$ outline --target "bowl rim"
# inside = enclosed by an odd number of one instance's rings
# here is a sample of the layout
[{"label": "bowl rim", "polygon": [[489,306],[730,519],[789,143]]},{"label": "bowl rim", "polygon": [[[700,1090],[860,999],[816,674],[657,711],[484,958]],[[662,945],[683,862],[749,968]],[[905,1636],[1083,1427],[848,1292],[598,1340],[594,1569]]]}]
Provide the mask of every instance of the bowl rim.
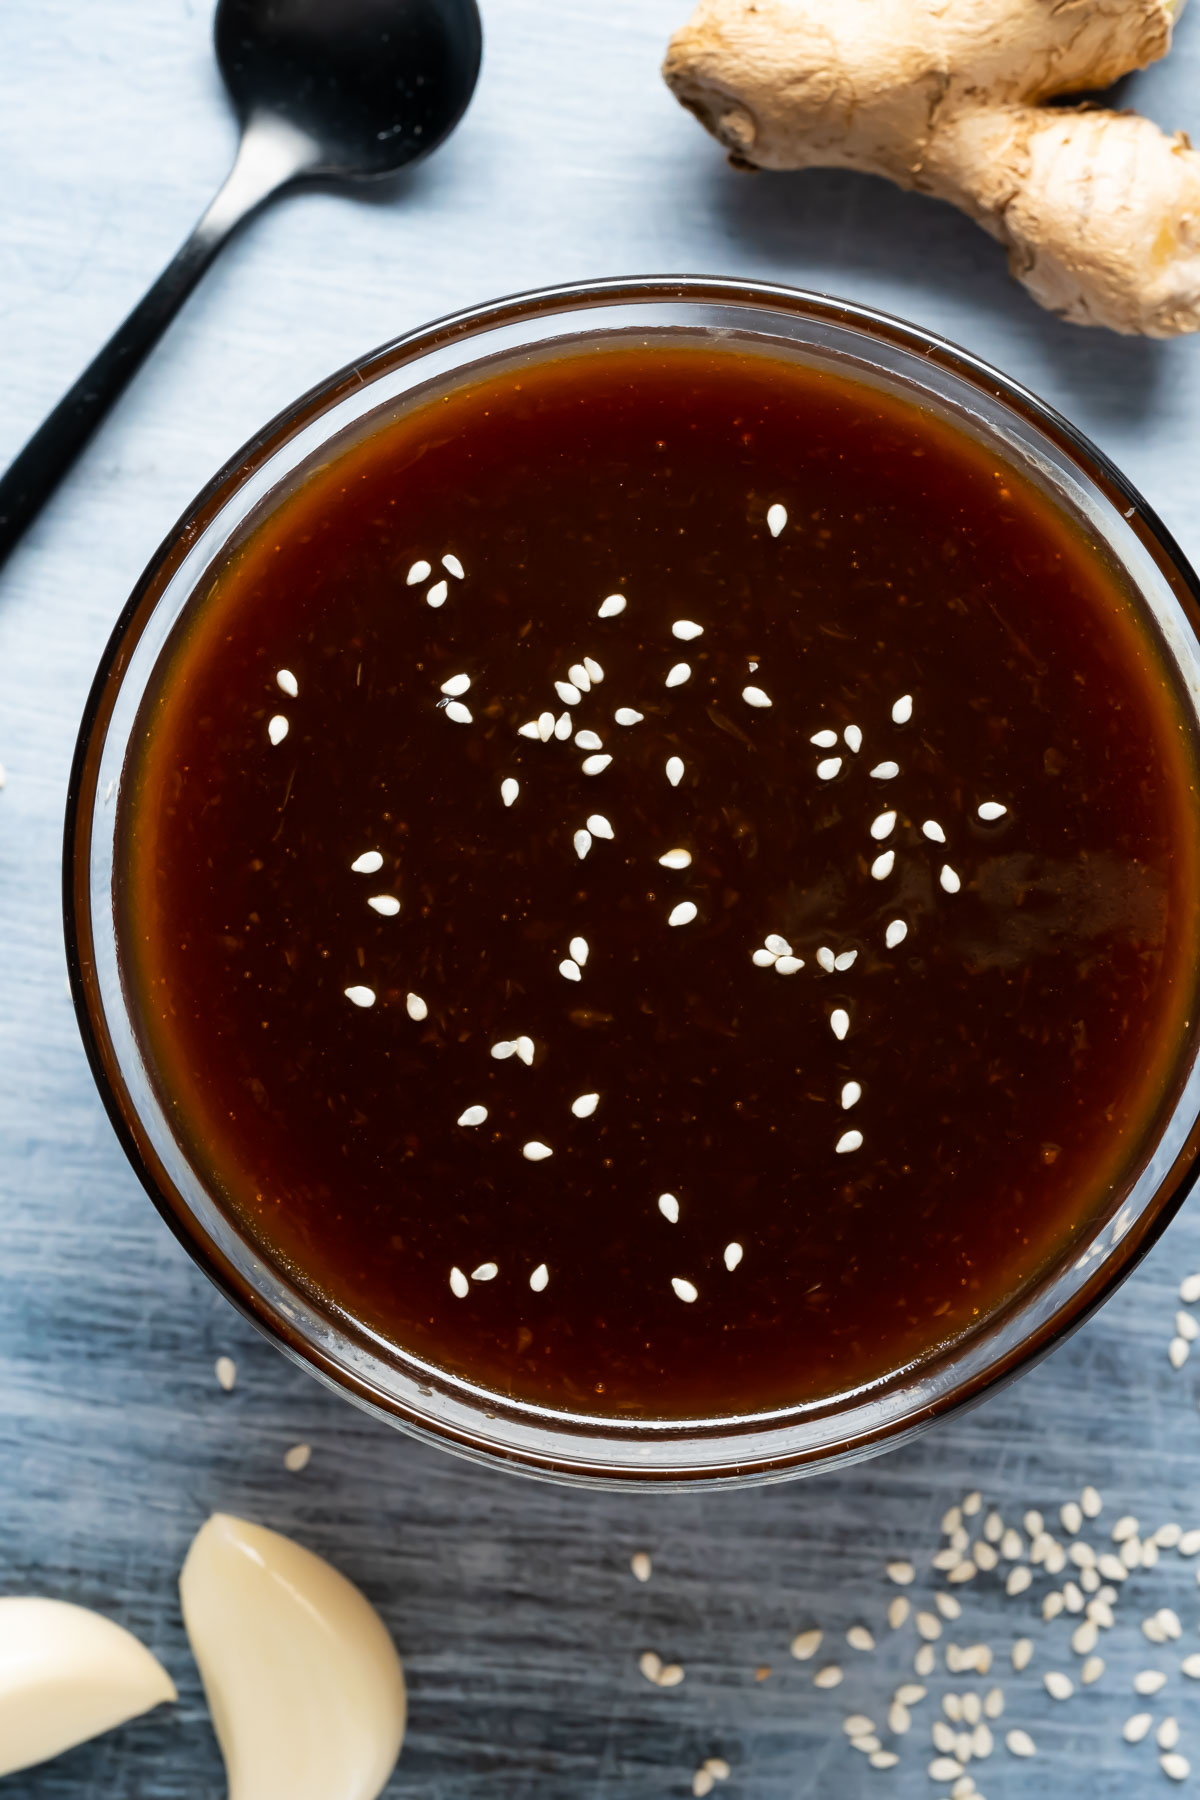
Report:
[{"label": "bowl rim", "polygon": [[[508,324],[632,303],[727,304],[847,327],[946,370],[1015,412],[1057,447],[1124,516],[1184,607],[1200,620],[1200,580],[1168,528],[1113,461],[1057,410],[978,356],[931,331],[859,303],[791,286],[729,277],[673,275],[578,281],[520,292],[456,311],[396,336],[313,385],[264,424],[218,469],[164,537],[129,594],[106,642],[83,709],[69,777],[65,810],[62,903],[71,996],[84,1050],[106,1112],[136,1176],[177,1240],[232,1304],[294,1361],[360,1406],[418,1437],[490,1466],[504,1465],[562,1482],[611,1488],[743,1485],[784,1479],[864,1458],[906,1441],[939,1419],[971,1407],[1045,1356],[1085,1322],[1153,1247],[1200,1176],[1200,1120],[1141,1212],[1114,1242],[1097,1271],[1014,1347],[991,1364],[898,1417],[866,1428],[834,1450],[796,1445],[787,1453],[741,1461],[734,1431],[724,1466],[660,1468],[588,1457],[586,1443],[624,1439],[620,1422],[597,1417],[588,1430],[571,1434],[577,1449],[548,1453],[512,1446],[413,1410],[331,1356],[267,1301],[216,1244],[182,1198],[162,1191],[118,1095],[102,1006],[95,988],[89,872],[100,746],[127,664],[131,630],[147,605],[162,595],[191,547],[237,491],[284,445],[349,395],[441,348]],[[676,1438],[664,1430],[664,1445],[701,1430],[702,1421],[681,1421]]]}]

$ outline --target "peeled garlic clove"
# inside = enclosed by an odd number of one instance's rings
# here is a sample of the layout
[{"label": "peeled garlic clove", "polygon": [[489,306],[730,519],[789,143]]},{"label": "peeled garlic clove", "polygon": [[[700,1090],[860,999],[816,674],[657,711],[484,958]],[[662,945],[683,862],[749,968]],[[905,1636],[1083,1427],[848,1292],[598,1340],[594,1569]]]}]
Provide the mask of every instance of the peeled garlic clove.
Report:
[{"label": "peeled garlic clove", "polygon": [[212,1516],[194,1539],[179,1580],[183,1615],[225,1761],[229,1800],[375,1800],[394,1767],[405,1728],[406,1698],[401,1662],[383,1623],[360,1592],[326,1562],[280,1534],[225,1514]]},{"label": "peeled garlic clove", "polygon": [[38,1597],[0,1597],[0,1778],[52,1758],[163,1703],[177,1699],[175,1687],[162,1665],[131,1633],[95,1612],[69,1603]]}]

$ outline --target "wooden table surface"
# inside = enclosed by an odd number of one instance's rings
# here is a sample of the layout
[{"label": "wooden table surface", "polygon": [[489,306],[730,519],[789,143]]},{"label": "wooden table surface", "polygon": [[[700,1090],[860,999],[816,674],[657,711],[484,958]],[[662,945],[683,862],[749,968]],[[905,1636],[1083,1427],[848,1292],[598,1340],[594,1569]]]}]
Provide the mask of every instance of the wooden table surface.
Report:
[{"label": "wooden table surface", "polygon": [[[979,1488],[1018,1523],[1030,1505],[1051,1515],[1092,1480],[1106,1503],[1089,1536],[1106,1540],[1118,1513],[1200,1525],[1200,1422],[1194,1361],[1176,1373],[1166,1361],[1179,1276],[1200,1263],[1200,1230],[1193,1208],[1111,1304],[1044,1365],[970,1416],[857,1471],[761,1491],[685,1495],[579,1493],[461,1464],[359,1415],[290,1366],[209,1288],[154,1215],[111,1136],[83,1059],[67,994],[57,886],[63,786],[89,676],[124,595],[191,494],[256,425],[352,354],[432,316],[501,292],[596,274],[710,270],[807,284],[888,308],[953,337],[1034,388],[1096,438],[1200,558],[1200,342],[1127,341],[1058,324],[1033,306],[1005,275],[1002,254],[951,210],[851,176],[739,177],[661,87],[657,63],[687,0],[489,0],[484,76],[471,111],[452,143],[384,195],[293,197],[256,222],[225,256],[0,580],[0,1592],[56,1594],[100,1608],[144,1634],[180,1683],[180,1705],[5,1785],[20,1800],[218,1796],[224,1790],[215,1748],[178,1616],[174,1579],[192,1533],[216,1507],[286,1530],[337,1561],[379,1605],[406,1656],[411,1733],[388,1794],[425,1800],[653,1800],[687,1793],[693,1769],[719,1753],[731,1765],[730,1800],[856,1800],[946,1793],[928,1778],[930,1722],[946,1639],[988,1642],[1007,1675],[1005,1724],[1022,1723],[1039,1755],[1018,1762],[1004,1748],[972,1771],[988,1800],[1123,1800],[1170,1789],[1151,1742],[1126,1747],[1120,1737],[1136,1668],[1172,1672],[1161,1698],[1145,1705],[1179,1717],[1183,1745],[1200,1771],[1200,1686],[1177,1673],[1181,1654],[1200,1647],[1194,1563],[1165,1550],[1157,1567],[1132,1575],[1102,1646],[1101,1680],[1056,1704],[1040,1675],[1050,1666],[1077,1671],[1065,1617],[1044,1628],[1041,1581],[1017,1600],[992,1575],[962,1591],[962,1621],[948,1625],[925,1703],[890,1773],[844,1745],[842,1714],[880,1717],[893,1686],[912,1669],[913,1625],[885,1626],[883,1562],[901,1552],[919,1561],[916,1593],[928,1595],[943,1510],[964,1491]],[[12,454],[191,226],[232,154],[233,133],[208,53],[208,0],[10,0],[0,9],[0,457]],[[1200,137],[1200,16],[1185,16],[1169,63],[1127,83],[1121,99]],[[819,1623],[847,1674],[837,1691],[820,1691],[787,1651],[800,1628]],[[1183,1625],[1179,1647],[1154,1648],[1138,1629],[1155,1607],[1173,1607]],[[680,1687],[653,1689],[637,1671],[648,1646],[687,1671]],[[1036,1655],[1019,1680],[1007,1647],[1030,1624]],[[864,1620],[880,1638],[875,1652],[852,1651],[841,1637]],[[283,1469],[283,1451],[301,1439],[314,1447],[301,1475]],[[214,1357],[230,1353],[239,1365],[232,1394],[213,1377]],[[645,1586],[629,1575],[629,1556],[645,1548],[655,1572]]]}]

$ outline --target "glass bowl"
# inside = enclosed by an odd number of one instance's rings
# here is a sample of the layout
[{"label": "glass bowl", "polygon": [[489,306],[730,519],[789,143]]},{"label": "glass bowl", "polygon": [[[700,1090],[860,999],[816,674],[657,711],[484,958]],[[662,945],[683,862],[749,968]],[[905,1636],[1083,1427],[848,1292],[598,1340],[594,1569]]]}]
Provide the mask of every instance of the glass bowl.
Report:
[{"label": "glass bowl", "polygon": [[403,336],[329,378],[266,426],[207,486],[152,559],[112,634],[87,702],[71,777],[65,836],[64,908],[73,997],[87,1053],[109,1116],[135,1171],[172,1230],[220,1289],[288,1354],[376,1416],[468,1456],[577,1484],[731,1484],[779,1479],[868,1456],[901,1441],[1009,1378],[1082,1322],[1143,1255],[1177,1209],[1195,1177],[1200,1089],[1195,1024],[1181,1054],[1160,1132],[1129,1180],[1058,1262],[952,1348],[860,1396],[753,1415],[627,1422],[554,1411],[510,1400],[433,1367],[324,1312],[261,1255],[216,1203],[190,1164],[144,1066],[121,982],[113,898],[116,804],[136,716],[164,645],[212,563],[294,474],[372,416],[536,351],[665,333],[730,338],[837,368],[897,391],[991,443],[1082,523],[1122,570],[1173,665],[1200,744],[1200,594],[1195,575],[1153,512],[1100,452],[1043,403],[967,353],[915,327],[853,304],[785,288],[718,279],[619,279],[537,292],[475,308]]}]

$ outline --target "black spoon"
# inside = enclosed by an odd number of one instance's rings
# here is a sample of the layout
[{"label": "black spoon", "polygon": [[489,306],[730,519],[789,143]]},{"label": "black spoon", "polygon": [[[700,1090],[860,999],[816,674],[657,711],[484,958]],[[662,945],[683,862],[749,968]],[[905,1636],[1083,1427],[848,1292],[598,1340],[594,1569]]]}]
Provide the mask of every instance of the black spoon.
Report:
[{"label": "black spoon", "polygon": [[478,79],[482,32],[475,0],[219,0],[215,20],[216,57],[241,125],[241,140],[231,174],[177,255],[0,478],[0,564],[6,558],[230,234],[267,199],[298,181],[377,179],[434,150],[452,131],[467,107]]}]

